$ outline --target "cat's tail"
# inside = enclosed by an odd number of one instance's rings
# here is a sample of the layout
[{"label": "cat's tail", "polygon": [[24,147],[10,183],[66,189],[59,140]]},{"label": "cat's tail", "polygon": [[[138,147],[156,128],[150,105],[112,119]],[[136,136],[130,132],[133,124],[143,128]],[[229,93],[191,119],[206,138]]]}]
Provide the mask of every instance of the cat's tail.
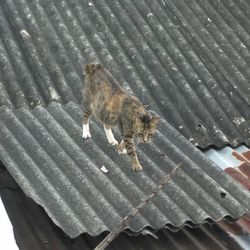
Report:
[{"label": "cat's tail", "polygon": [[88,63],[90,64],[86,64],[85,67],[85,73],[88,74],[93,74],[96,69],[100,69],[101,68],[101,64],[97,63]]}]

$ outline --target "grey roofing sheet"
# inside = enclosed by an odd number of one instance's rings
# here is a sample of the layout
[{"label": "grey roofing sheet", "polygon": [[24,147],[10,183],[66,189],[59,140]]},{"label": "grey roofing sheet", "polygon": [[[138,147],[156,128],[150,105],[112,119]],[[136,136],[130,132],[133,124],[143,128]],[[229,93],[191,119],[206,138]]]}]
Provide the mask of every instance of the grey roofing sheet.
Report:
[{"label": "grey roofing sheet", "polygon": [[[54,222],[73,238],[85,231],[92,235],[97,235],[104,231],[111,230],[113,226],[120,222],[122,218],[148,194],[158,182],[178,164],[183,163],[175,177],[149,205],[143,209],[142,214],[132,220],[127,230],[134,232],[139,232],[145,228],[157,230],[165,226],[175,230],[186,224],[199,224],[205,221],[220,220],[224,218],[231,219],[238,219],[250,209],[250,193],[210,161],[197,149],[166,122],[161,122],[153,143],[139,146],[138,149],[140,161],[144,167],[144,171],[137,173],[133,172],[130,166],[128,156],[118,155],[114,147],[108,144],[101,125],[91,121],[92,140],[85,140],[81,139],[81,110],[77,104],[72,103],[62,106],[57,103],[52,103],[46,109],[38,105],[33,111],[25,107],[14,112],[4,106],[0,108],[0,159],[26,194],[43,206]],[[106,175],[100,169],[104,165],[109,171]]]},{"label": "grey roofing sheet", "polygon": [[145,104],[160,113],[178,130],[195,145],[204,148],[210,145],[222,146],[228,144],[235,146],[243,142],[250,146],[250,82],[249,64],[250,60],[250,5],[248,0],[189,0],[160,0],[156,1],[146,0],[93,1],[87,0],[66,0],[21,1],[7,0],[0,2],[0,105],[18,108],[28,104],[32,108],[38,104],[47,105],[52,99],[65,103],[71,101],[81,103],[82,73],[82,65],[86,62],[98,60],[104,64],[124,87],[138,95]]},{"label": "grey roofing sheet", "polygon": [[[67,237],[48,217],[44,210],[24,195],[20,189],[16,190],[11,190],[7,189],[0,190],[0,203],[2,201],[12,224],[15,237],[19,250],[43,250],[47,249],[54,250],[93,250],[103,238],[107,235],[104,233],[96,237],[89,236],[88,234],[83,234],[73,240]],[[121,233],[110,245],[106,250],[166,250],[166,246],[168,250],[186,250],[190,249],[195,250],[205,249],[228,250],[234,250],[249,249],[249,245],[247,241],[250,237],[245,235],[245,246],[239,242],[238,237],[235,239],[228,233],[215,224],[213,225],[203,225],[198,228],[193,229],[185,227],[178,232],[172,232],[166,229],[163,229],[156,233],[158,240],[149,235],[139,235],[135,237],[128,236],[126,233]]]}]

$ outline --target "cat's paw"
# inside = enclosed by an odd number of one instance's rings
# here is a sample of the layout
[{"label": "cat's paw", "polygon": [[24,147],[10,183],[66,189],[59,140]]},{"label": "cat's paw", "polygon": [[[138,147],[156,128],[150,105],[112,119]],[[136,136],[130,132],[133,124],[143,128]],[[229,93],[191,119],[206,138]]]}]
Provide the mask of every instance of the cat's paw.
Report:
[{"label": "cat's paw", "polygon": [[114,138],[115,139],[109,140],[109,143],[112,145],[118,145],[118,141]]},{"label": "cat's paw", "polygon": [[83,125],[82,136],[82,138],[86,139],[87,138],[91,138],[91,133],[90,135],[89,128],[85,125]]},{"label": "cat's paw", "polygon": [[125,148],[121,149],[118,148],[118,154],[127,154],[127,150]]},{"label": "cat's paw", "polygon": [[91,138],[91,135],[89,131],[83,131],[82,136],[82,138],[87,139],[87,138]]},{"label": "cat's paw", "polygon": [[132,164],[133,171],[139,171],[143,170],[142,166],[138,163],[133,165]]},{"label": "cat's paw", "polygon": [[126,151],[125,147],[123,140],[118,146],[118,154],[127,154],[127,149]]}]

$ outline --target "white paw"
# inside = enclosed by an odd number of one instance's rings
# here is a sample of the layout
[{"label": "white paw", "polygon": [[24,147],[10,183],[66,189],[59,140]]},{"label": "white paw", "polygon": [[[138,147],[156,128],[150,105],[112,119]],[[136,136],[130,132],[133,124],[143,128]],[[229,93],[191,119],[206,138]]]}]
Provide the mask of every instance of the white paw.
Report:
[{"label": "white paw", "polygon": [[89,127],[87,125],[83,125],[83,127],[82,138],[86,139],[87,138],[91,138],[91,135],[89,131]]},{"label": "white paw", "polygon": [[91,138],[91,135],[89,131],[83,131],[82,135],[83,136],[81,137],[86,139],[87,138]]},{"label": "white paw", "polygon": [[118,141],[114,138],[111,140],[109,140],[109,143],[112,145],[118,145]]},{"label": "white paw", "polygon": [[121,150],[118,150],[118,154],[127,154],[127,150],[125,148]]}]

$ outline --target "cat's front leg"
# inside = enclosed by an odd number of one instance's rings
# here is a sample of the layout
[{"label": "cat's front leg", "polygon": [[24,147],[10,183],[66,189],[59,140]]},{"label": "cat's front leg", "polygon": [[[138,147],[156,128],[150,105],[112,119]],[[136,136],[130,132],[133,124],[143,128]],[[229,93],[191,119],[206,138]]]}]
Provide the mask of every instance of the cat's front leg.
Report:
[{"label": "cat's front leg", "polygon": [[115,139],[110,126],[108,126],[104,124],[104,127],[105,133],[107,137],[109,143],[113,145],[118,145],[118,141]]},{"label": "cat's front leg", "polygon": [[82,137],[86,139],[87,138],[91,138],[91,136],[89,128],[89,121],[86,123],[88,124],[84,124],[83,122],[82,131]]},{"label": "cat's front leg", "polygon": [[124,139],[125,148],[127,152],[130,157],[133,170],[136,171],[141,171],[143,169],[139,162],[136,151],[132,136],[128,135],[126,136],[124,136],[123,141]]}]

